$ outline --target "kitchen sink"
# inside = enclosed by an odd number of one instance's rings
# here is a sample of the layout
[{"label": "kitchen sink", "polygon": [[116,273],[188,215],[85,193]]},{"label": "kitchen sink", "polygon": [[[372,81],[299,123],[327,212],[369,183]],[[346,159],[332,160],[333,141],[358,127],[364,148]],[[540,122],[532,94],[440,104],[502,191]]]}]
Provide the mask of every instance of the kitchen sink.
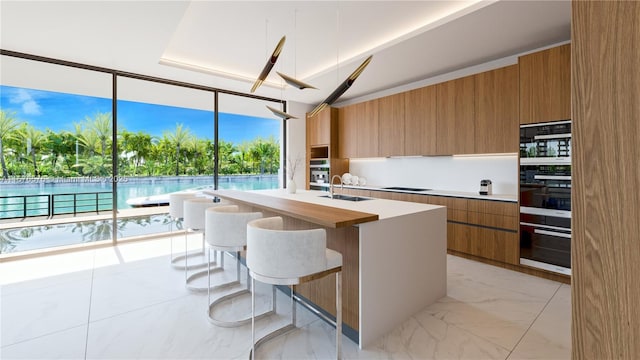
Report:
[{"label": "kitchen sink", "polygon": [[[371,198],[362,197],[356,196],[344,195],[338,194],[334,194],[332,199],[337,199],[341,200],[352,201],[354,202],[359,201],[371,200]],[[329,195],[322,195],[319,197],[330,198],[332,197]]]},{"label": "kitchen sink", "polygon": [[390,190],[411,191],[417,192],[422,191],[429,191],[433,189],[418,188],[404,187],[385,187],[381,189]]}]

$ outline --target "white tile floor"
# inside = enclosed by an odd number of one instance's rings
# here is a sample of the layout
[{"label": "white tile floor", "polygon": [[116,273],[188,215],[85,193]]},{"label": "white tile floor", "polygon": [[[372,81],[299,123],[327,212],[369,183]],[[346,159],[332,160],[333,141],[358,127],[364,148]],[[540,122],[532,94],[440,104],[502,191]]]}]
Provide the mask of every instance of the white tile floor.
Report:
[{"label": "white tile floor", "polygon": [[[220,359],[247,358],[250,347],[250,325],[234,328],[217,328],[206,319],[207,295],[189,292],[184,286],[184,273],[169,266],[169,239],[161,239],[106,248],[11,262],[0,263],[1,302],[0,358],[65,359],[87,358],[118,359],[144,358],[185,359],[210,358]],[[570,286],[455,257],[448,256],[448,296],[429,306],[373,345],[361,351],[350,339],[343,338],[344,358],[364,359],[570,359]],[[334,329],[309,312],[298,306],[298,330],[264,345],[256,354],[260,358],[314,359],[334,357]],[[287,297],[278,293],[279,314],[258,322],[258,336],[287,321]],[[259,305],[264,308],[268,302],[268,287],[262,286]],[[248,298],[232,305],[234,309],[248,309]],[[191,246],[197,246],[199,239],[193,236]],[[232,313],[221,309],[220,317]],[[228,257],[227,266],[233,268],[233,261]]]}]

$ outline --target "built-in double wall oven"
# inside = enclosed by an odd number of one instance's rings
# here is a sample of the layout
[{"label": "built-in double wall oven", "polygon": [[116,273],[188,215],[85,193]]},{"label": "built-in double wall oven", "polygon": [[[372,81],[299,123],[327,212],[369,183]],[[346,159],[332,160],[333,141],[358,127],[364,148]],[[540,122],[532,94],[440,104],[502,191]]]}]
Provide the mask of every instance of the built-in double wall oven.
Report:
[{"label": "built-in double wall oven", "polygon": [[520,260],[521,264],[567,275],[571,275],[571,120],[547,123],[522,125],[520,129]]}]

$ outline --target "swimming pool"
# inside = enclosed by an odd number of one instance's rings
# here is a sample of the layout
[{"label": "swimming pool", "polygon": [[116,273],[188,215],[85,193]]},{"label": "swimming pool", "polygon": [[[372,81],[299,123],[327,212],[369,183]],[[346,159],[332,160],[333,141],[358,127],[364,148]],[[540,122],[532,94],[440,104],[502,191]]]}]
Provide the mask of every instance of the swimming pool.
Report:
[{"label": "swimming pool", "polygon": [[[77,208],[81,211],[93,211],[96,207],[102,211],[108,211],[113,207],[111,198],[112,184],[98,179],[83,179],[87,181],[72,182],[75,178],[63,179],[37,179],[31,182],[13,183],[3,183],[0,187],[0,197],[23,195],[43,195],[38,197],[32,197],[26,202],[29,216],[47,215],[53,213],[47,203],[51,194],[55,194],[56,206],[60,208],[65,206],[73,213],[73,195],[63,196],[59,194],[91,193],[86,195],[78,195],[82,200],[78,201]],[[119,179],[117,186],[117,202],[119,210],[131,208],[127,203],[128,199],[159,195],[190,189],[213,187],[213,176],[179,176],[177,177],[132,177]],[[229,176],[219,176],[219,189],[247,190],[274,189],[279,187],[279,180],[278,175],[233,175]],[[12,199],[0,199],[0,218],[23,217],[23,198],[14,198]],[[104,193],[99,195],[100,199],[92,201],[96,193]]]}]

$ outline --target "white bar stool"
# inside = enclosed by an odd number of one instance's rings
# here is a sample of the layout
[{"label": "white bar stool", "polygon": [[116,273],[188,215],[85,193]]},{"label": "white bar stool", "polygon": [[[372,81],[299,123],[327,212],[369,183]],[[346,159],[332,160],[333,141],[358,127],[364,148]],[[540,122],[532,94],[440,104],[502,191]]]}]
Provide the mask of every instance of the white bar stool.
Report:
[{"label": "white bar stool", "polygon": [[[220,320],[214,317],[214,309],[219,305],[229,300],[245,294],[250,293],[250,288],[249,273],[247,270],[247,277],[246,288],[242,289],[221,297],[211,303],[211,290],[240,284],[241,267],[240,252],[246,249],[246,243],[247,223],[253,220],[262,218],[262,212],[241,212],[237,205],[228,205],[209,208],[206,211],[205,238],[208,250],[209,260],[211,251],[212,250],[221,252],[223,257],[225,252],[236,252],[236,280],[223,283],[211,287],[211,273],[208,274],[208,282],[209,286],[208,297],[208,316],[210,321],[217,326],[228,327],[240,326],[248,323],[253,319],[249,316],[241,320],[229,321]],[[258,316],[260,318],[275,313],[275,309],[273,306],[272,309]],[[275,304],[275,288],[273,288],[273,304]]]},{"label": "white bar stool", "polygon": [[[169,194],[169,215],[171,219],[170,228],[171,233],[173,230],[173,223],[183,222],[184,216],[184,201],[188,199],[196,198],[196,193],[190,192],[177,192]],[[170,245],[170,262],[173,267],[179,269],[183,269],[185,266],[178,263],[184,260],[185,255],[174,256],[173,247],[173,236],[171,236]],[[200,255],[203,253],[195,251],[187,255],[192,256]]]},{"label": "white bar stool", "polygon": [[222,270],[222,266],[217,266],[216,255],[213,262],[204,260],[203,262],[190,268],[197,268],[206,267],[206,269],[194,272],[189,276],[189,271],[190,267],[188,263],[189,258],[188,253],[188,240],[187,238],[189,233],[198,233],[202,234],[202,252],[200,253],[204,259],[205,251],[205,212],[207,208],[228,205],[230,204],[224,201],[214,202],[214,199],[203,197],[198,197],[184,200],[184,220],[183,224],[185,229],[185,253],[184,257],[185,263],[185,282],[187,289],[194,291],[208,291],[207,287],[199,287],[192,284],[193,281],[206,275],[212,271],[218,271]]},{"label": "white bar stool", "polygon": [[[336,358],[340,359],[342,355],[341,347],[342,325],[342,256],[339,252],[326,248],[326,230],[320,229],[283,231],[283,219],[279,217],[270,217],[250,221],[247,226],[247,264],[252,280],[252,288],[254,288],[255,280],[272,285],[286,285],[291,287],[292,304],[291,323],[264,336],[256,342],[255,337],[255,317],[252,317],[252,343],[251,358],[255,357],[255,349],[265,342],[291,330],[295,329],[295,308],[293,286],[327,276],[336,273],[336,320],[334,324],[336,328]],[[255,315],[255,292],[252,292],[252,315]]]}]

